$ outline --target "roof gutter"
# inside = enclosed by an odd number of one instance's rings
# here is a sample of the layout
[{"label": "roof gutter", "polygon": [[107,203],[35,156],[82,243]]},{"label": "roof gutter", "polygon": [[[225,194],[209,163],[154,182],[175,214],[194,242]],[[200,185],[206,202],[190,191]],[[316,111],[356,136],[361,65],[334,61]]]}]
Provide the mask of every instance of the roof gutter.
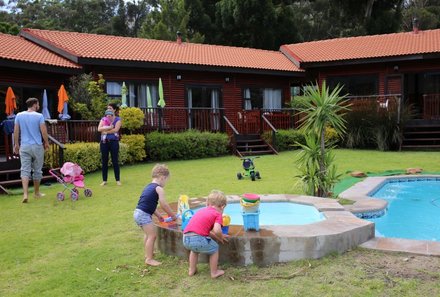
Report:
[{"label": "roof gutter", "polygon": [[299,71],[286,71],[265,69],[249,68],[228,67],[204,65],[171,63],[159,62],[155,62],[135,61],[102,59],[86,58],[79,58],[79,64],[83,65],[100,66],[109,66],[133,68],[146,68],[174,70],[200,71],[213,72],[235,73],[252,74],[264,75],[285,76],[304,77],[305,73],[303,70]]},{"label": "roof gutter", "polygon": [[409,55],[390,57],[382,57],[363,59],[342,60],[334,61],[330,61],[308,62],[302,62],[301,64],[303,69],[317,68],[324,67],[343,66],[365,64],[378,63],[391,62],[414,61],[431,59],[440,58],[440,54],[422,54],[418,55]]}]

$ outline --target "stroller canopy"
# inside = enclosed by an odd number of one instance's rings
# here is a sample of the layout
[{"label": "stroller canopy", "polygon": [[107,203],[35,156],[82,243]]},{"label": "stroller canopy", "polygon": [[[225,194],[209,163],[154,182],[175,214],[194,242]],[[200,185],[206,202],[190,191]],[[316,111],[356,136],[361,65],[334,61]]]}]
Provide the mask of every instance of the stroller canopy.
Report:
[{"label": "stroller canopy", "polygon": [[65,162],[60,170],[61,173],[66,176],[76,177],[81,175],[83,171],[81,167],[77,164],[70,162]]}]

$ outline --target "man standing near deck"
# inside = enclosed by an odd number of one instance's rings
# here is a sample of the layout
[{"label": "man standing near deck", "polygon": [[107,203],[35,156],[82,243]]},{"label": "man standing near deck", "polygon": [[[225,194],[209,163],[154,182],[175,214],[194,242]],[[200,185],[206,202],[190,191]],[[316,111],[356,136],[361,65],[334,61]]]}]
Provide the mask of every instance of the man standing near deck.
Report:
[{"label": "man standing near deck", "polygon": [[45,124],[43,115],[37,112],[40,107],[39,102],[37,98],[30,98],[26,101],[27,111],[19,112],[15,118],[14,133],[14,154],[20,154],[21,168],[21,177],[23,189],[23,203],[28,203],[28,190],[30,177],[33,179],[34,189],[34,194],[35,198],[39,198],[45,195],[40,192],[40,182],[42,178],[42,168],[44,161],[44,150],[49,148],[47,129]]}]

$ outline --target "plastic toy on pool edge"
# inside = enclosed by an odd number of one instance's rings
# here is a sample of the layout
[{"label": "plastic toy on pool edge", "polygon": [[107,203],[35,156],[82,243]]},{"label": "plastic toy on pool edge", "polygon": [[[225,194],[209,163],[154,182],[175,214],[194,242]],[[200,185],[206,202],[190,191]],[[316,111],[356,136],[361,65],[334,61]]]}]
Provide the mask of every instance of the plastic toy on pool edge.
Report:
[{"label": "plastic toy on pool edge", "polygon": [[252,157],[244,157],[240,159],[244,162],[242,162],[243,169],[244,169],[243,173],[239,172],[237,174],[237,178],[240,180],[246,177],[250,177],[253,182],[257,179],[261,179],[260,173],[259,172],[255,170],[254,159],[259,158],[259,156],[254,156]]}]

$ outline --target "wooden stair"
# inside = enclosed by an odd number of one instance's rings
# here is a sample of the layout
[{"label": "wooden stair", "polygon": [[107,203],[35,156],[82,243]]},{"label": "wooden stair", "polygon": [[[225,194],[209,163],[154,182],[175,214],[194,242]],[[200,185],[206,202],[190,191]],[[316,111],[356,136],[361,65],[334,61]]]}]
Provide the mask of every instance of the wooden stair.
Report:
[{"label": "wooden stair", "polygon": [[[5,169],[0,168],[0,195],[3,194],[9,194],[9,189],[8,191],[7,187],[21,187],[20,169],[20,165],[19,160],[16,162],[14,162],[16,167],[18,166],[18,168],[10,169]],[[48,170],[47,168],[43,168],[43,177],[41,181],[41,183],[42,183],[46,181],[53,181],[54,179],[49,173],[48,175]],[[30,186],[32,186],[32,181],[30,181]]]},{"label": "wooden stair", "polygon": [[272,146],[262,139],[259,134],[238,134],[234,136],[235,138],[235,145],[236,143],[235,152],[239,157],[251,156],[263,155],[272,154],[279,154]]},{"label": "wooden stair", "polygon": [[403,139],[401,147],[402,150],[440,150],[440,121],[434,121],[412,120],[409,124],[405,126],[403,133]]}]

